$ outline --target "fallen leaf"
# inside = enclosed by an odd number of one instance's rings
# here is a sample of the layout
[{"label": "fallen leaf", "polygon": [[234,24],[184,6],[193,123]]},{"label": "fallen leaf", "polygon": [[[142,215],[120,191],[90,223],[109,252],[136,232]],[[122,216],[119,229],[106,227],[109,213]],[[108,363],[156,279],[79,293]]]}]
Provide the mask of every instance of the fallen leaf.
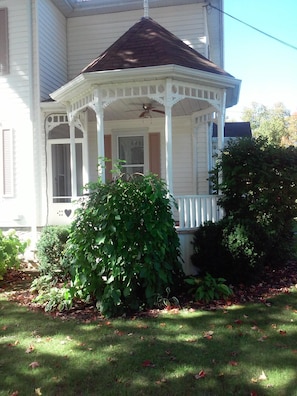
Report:
[{"label": "fallen leaf", "polygon": [[137,328],[142,329],[147,329],[149,326],[145,324],[139,324],[138,323]]},{"label": "fallen leaf", "polygon": [[162,378],[154,383],[158,384],[156,385],[159,385],[163,383],[166,383],[168,381],[164,378]]},{"label": "fallen leaf", "polygon": [[31,363],[30,362],[29,367],[32,367],[30,368],[34,369],[40,366],[38,362],[36,361],[35,361]]},{"label": "fallen leaf", "polygon": [[206,374],[204,370],[201,370],[199,373],[194,376],[196,380],[197,378],[197,380],[200,379],[205,378]]},{"label": "fallen leaf", "polygon": [[25,353],[32,353],[35,349],[34,345],[30,345],[26,350]]},{"label": "fallen leaf", "polygon": [[115,329],[114,334],[118,336],[123,336],[124,334],[124,332],[117,330],[116,331]]},{"label": "fallen leaf", "polygon": [[233,322],[239,325],[240,325],[244,322],[242,320],[238,319]]},{"label": "fallen leaf", "polygon": [[214,332],[212,331],[207,331],[206,333],[205,331],[203,337],[207,339],[212,339],[213,337]]},{"label": "fallen leaf", "polygon": [[264,342],[268,337],[269,336],[265,336],[265,335],[261,337],[257,340],[260,342]]},{"label": "fallen leaf", "polygon": [[233,366],[237,366],[238,364],[238,362],[236,361],[231,361],[230,360],[229,365]]},{"label": "fallen leaf", "polygon": [[185,340],[186,342],[193,343],[197,342],[197,338],[189,338]]},{"label": "fallen leaf", "polygon": [[268,379],[267,378],[267,377],[264,371],[262,369],[262,372],[260,376],[259,375],[259,380],[263,381]]},{"label": "fallen leaf", "polygon": [[288,333],[284,330],[279,330],[279,334],[284,335],[286,335]]},{"label": "fallen leaf", "polygon": [[19,395],[19,391],[15,391],[13,392],[8,396],[18,396]]},{"label": "fallen leaf", "polygon": [[255,391],[251,391],[250,394],[250,396],[257,396],[257,393]]},{"label": "fallen leaf", "polygon": [[35,394],[39,396],[41,396],[42,395],[41,388],[35,388]]},{"label": "fallen leaf", "polygon": [[150,360],[146,360],[142,362],[142,366],[145,367],[155,367],[155,363],[154,365]]}]

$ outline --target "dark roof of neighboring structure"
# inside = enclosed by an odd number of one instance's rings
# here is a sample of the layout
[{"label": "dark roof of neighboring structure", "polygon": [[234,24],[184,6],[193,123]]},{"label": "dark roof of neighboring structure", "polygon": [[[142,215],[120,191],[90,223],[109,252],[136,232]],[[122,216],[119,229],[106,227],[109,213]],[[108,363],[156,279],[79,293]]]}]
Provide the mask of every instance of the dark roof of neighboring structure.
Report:
[{"label": "dark roof of neighboring structure", "polygon": [[152,19],[143,17],[140,21],[135,24],[106,50],[81,71],[82,73],[121,69],[138,68],[154,66],[171,65],[177,65],[189,68],[203,71],[225,76],[232,77],[231,75],[199,53],[190,47],[177,37]]},{"label": "dark roof of neighboring structure", "polygon": [[[238,137],[252,137],[251,127],[249,122],[229,122],[231,123],[226,122],[225,125],[224,132],[224,136],[227,138]],[[217,126],[214,122],[213,127],[213,137],[217,137]]]}]

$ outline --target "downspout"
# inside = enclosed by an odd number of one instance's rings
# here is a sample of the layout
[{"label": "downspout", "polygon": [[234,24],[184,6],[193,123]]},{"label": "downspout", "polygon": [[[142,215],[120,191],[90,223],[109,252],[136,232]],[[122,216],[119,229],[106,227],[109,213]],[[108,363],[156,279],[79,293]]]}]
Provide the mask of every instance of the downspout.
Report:
[{"label": "downspout", "polygon": [[34,72],[33,68],[34,60],[34,48],[33,39],[34,35],[33,30],[34,30],[33,23],[33,11],[32,0],[27,0],[28,31],[29,35],[28,40],[28,62],[29,96],[30,123],[31,127],[31,149],[32,151],[28,157],[29,159],[31,156],[31,168],[32,180],[30,188],[31,192],[31,219],[30,223],[31,233],[31,249],[35,249],[36,244],[37,240],[37,216],[36,212],[37,208],[36,206],[37,202],[36,197],[37,193],[36,188],[36,181],[35,158],[35,149],[34,134],[36,126],[35,121],[35,113],[36,115],[35,107],[34,94],[35,90],[34,85]]}]

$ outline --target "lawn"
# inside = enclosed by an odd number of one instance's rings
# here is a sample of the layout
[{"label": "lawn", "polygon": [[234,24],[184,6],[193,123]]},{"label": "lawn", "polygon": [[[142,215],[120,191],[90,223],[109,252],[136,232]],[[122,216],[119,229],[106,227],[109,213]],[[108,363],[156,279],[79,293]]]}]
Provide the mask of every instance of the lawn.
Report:
[{"label": "lawn", "polygon": [[297,288],[293,287],[289,291],[259,303],[250,303],[211,310],[185,309],[159,312],[156,317],[140,316],[132,318],[102,319],[80,321],[73,319],[66,320],[30,310],[7,299],[9,292],[0,292],[0,395],[47,395],[77,395],[219,395],[264,395],[293,396],[297,394]]}]

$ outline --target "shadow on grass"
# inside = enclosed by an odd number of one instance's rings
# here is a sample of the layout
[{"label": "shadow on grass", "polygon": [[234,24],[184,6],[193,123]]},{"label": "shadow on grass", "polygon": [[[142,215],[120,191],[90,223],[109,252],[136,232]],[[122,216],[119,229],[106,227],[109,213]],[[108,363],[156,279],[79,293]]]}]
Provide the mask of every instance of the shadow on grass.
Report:
[{"label": "shadow on grass", "polygon": [[[158,317],[132,320],[119,319],[86,324],[50,318],[40,313],[31,312],[8,301],[0,301],[0,385],[0,395],[9,395],[16,391],[21,395],[34,395],[35,390],[40,388],[43,395],[225,395],[276,395],[292,396],[297,395],[297,382],[296,369],[297,365],[296,292],[274,298],[269,305],[257,304],[230,307],[227,311],[167,313]],[[39,363],[35,369],[29,365],[34,362]]]}]

